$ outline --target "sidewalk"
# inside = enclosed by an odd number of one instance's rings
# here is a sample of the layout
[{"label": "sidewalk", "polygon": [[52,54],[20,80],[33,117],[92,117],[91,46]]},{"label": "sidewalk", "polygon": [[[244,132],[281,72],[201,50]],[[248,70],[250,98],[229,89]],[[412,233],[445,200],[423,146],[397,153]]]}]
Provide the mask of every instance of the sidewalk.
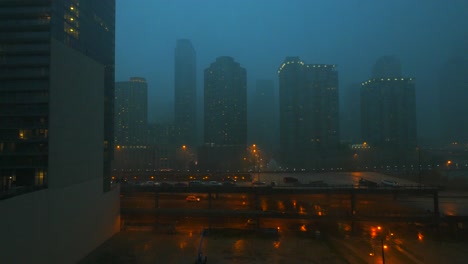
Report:
[{"label": "sidewalk", "polygon": [[[203,240],[202,251],[207,257],[209,263],[236,263],[240,264],[273,263],[309,263],[338,264],[347,263],[344,259],[331,250],[326,243],[308,238],[303,238],[287,236],[281,236],[277,239],[270,237],[264,237],[253,234],[207,234]],[[78,264],[112,263],[128,264],[133,263],[195,263],[200,239],[200,232],[184,234],[160,234],[149,231],[122,231],[103,244],[80,262]]]}]

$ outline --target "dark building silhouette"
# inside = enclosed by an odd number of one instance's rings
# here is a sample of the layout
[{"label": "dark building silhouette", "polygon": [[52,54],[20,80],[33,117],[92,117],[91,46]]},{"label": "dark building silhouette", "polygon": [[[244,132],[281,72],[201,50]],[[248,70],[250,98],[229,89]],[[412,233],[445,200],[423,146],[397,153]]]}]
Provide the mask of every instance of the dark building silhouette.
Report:
[{"label": "dark building silhouette", "polygon": [[255,92],[250,103],[249,114],[251,117],[251,121],[248,128],[252,137],[248,140],[252,144],[256,144],[258,149],[266,156],[271,157],[278,144],[277,142],[278,134],[277,135],[278,127],[278,118],[277,109],[278,105],[276,99],[273,80],[257,80]]},{"label": "dark building silhouette", "polygon": [[197,147],[197,107],[196,84],[196,53],[189,39],[178,39],[175,50],[175,77],[174,81],[175,85],[175,94],[174,123],[177,129],[176,140],[176,144],[180,146],[185,145],[191,148]]},{"label": "dark building silhouette", "polygon": [[441,139],[444,144],[468,144],[468,116],[465,114],[468,113],[468,59],[458,56],[460,57],[454,57],[448,60],[439,71],[439,79],[438,81],[439,95],[441,126]]},{"label": "dark building silhouette", "polygon": [[372,70],[372,77],[375,78],[384,78],[401,77],[401,64],[398,58],[394,56],[381,56],[377,61],[374,66]]},{"label": "dark building silhouette", "polygon": [[361,137],[360,112],[360,90],[361,84],[353,82],[347,86],[347,89],[344,89],[343,94],[340,101],[341,102],[340,109],[340,130],[341,134],[340,135],[341,141],[347,143],[347,144],[360,142],[362,144]]},{"label": "dark building silhouette", "polygon": [[143,170],[146,171],[153,168],[154,158],[154,147],[149,144],[148,123],[148,86],[146,80],[140,77],[132,77],[129,81],[115,82],[115,133],[115,147],[113,167],[114,175],[120,179],[125,178],[129,179],[134,176],[135,172]]},{"label": "dark building silhouette", "polygon": [[148,86],[146,80],[140,77],[132,77],[129,81],[119,82],[115,82],[115,145],[124,146],[139,146],[147,144],[148,118]]},{"label": "dark building silhouette", "polygon": [[246,145],[247,141],[247,95],[246,70],[239,65],[232,57],[223,56],[217,58],[204,72],[204,145],[201,150],[200,165],[201,167],[221,169],[232,169],[239,168]]},{"label": "dark building silhouette", "polygon": [[[1,239],[0,244],[3,263],[73,263],[79,260],[117,231],[119,226],[118,189],[111,188],[111,163],[113,152],[114,54],[115,26],[115,0],[92,1],[64,0],[46,1],[2,0],[0,6],[0,188],[2,215],[9,217],[0,217],[0,232],[2,236],[16,239]],[[12,199],[4,199],[18,194],[22,195]]]},{"label": "dark building silhouette", "polygon": [[287,57],[278,70],[279,80],[280,134],[281,162],[290,169],[297,168],[312,168],[326,164],[330,157],[327,153],[339,147],[339,113],[338,90],[338,74],[335,65],[319,64],[306,64],[297,57]]},{"label": "dark building silhouette", "polygon": [[[388,63],[385,60],[379,59],[376,64],[373,71],[374,77],[362,83],[361,90],[361,130],[362,140],[371,148],[382,155],[382,162],[390,163],[394,162],[401,164],[409,155],[413,155],[417,145],[416,123],[415,90],[414,80],[411,78],[405,78],[396,75],[399,71],[400,65]],[[385,65],[390,65],[394,68],[387,67],[385,71],[380,71],[383,61]],[[383,76],[386,74],[390,76]]]}]

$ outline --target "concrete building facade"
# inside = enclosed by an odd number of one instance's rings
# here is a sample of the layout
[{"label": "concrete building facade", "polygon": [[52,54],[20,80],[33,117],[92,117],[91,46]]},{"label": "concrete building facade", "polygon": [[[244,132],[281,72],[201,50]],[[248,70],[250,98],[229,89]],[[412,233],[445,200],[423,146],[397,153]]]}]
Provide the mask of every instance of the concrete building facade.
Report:
[{"label": "concrete building facade", "polygon": [[2,27],[0,62],[0,212],[0,232],[5,239],[0,240],[3,263],[75,263],[113,234],[119,230],[119,189],[111,184],[111,163],[113,147],[114,49],[115,1],[40,1],[6,0],[0,2],[0,20]]}]

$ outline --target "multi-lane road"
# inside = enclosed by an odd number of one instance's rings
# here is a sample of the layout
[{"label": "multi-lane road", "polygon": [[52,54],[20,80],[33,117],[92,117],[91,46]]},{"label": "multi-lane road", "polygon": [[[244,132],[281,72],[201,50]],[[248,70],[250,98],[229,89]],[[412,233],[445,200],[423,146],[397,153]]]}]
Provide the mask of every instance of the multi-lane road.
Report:
[{"label": "multi-lane road", "polygon": [[[438,263],[437,255],[432,255],[423,248],[432,247],[432,213],[434,196],[423,193],[401,192],[396,196],[389,191],[364,193],[356,193],[353,201],[349,192],[299,193],[290,192],[274,194],[270,192],[209,192],[192,192],[187,188],[182,192],[165,191],[155,192],[123,192],[121,197],[122,219],[125,224],[146,224],[154,229],[155,223],[159,231],[175,232],[190,236],[204,228],[230,228],[247,229],[266,228],[278,230],[281,237],[278,243],[293,237],[308,237],[327,236],[341,254],[347,256],[348,261],[355,260],[359,263],[380,263],[383,256],[389,263]],[[335,185],[354,186],[358,189],[359,179],[364,178],[371,181],[380,182],[385,179],[396,181],[402,186],[415,186],[415,183],[374,173],[326,173],[311,175],[293,175],[303,184],[320,181],[330,186]],[[441,215],[468,215],[468,196],[462,193],[439,192],[439,206]],[[285,185],[281,186],[284,175],[268,174],[254,175],[254,179],[268,183],[275,182],[278,188],[290,188]],[[398,216],[421,216],[428,220],[424,223],[413,221],[388,221],[393,218],[398,220]],[[188,195],[193,195],[201,199],[197,202],[186,201]],[[457,260],[451,253],[442,253],[448,259]],[[242,182],[238,186],[250,186],[250,182]],[[282,215],[292,215],[296,218],[278,217]],[[451,246],[446,252],[456,252]],[[362,216],[369,216],[368,220],[362,221]],[[351,208],[355,209],[354,216]]]}]

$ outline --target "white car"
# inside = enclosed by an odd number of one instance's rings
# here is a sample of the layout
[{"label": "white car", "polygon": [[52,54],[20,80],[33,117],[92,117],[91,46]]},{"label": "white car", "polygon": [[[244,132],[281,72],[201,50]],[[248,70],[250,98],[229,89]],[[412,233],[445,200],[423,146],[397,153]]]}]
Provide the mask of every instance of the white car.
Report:
[{"label": "white car", "polygon": [[208,185],[213,186],[222,186],[222,183],[217,181],[210,181],[209,183],[208,181]]},{"label": "white car", "polygon": [[154,181],[148,181],[141,183],[141,186],[155,186],[156,185]]},{"label": "white car", "polygon": [[387,186],[393,187],[397,187],[398,185],[399,184],[395,181],[385,180],[383,180],[381,181],[382,185]]}]

